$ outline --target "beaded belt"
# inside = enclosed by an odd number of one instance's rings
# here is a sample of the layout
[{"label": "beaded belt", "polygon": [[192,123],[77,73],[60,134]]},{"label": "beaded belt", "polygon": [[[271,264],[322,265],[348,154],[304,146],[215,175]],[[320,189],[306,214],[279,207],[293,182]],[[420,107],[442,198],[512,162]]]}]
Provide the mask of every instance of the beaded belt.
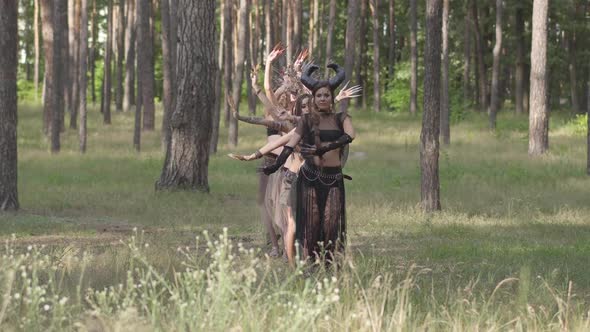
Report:
[{"label": "beaded belt", "polygon": [[308,181],[313,182],[317,180],[324,185],[328,186],[332,185],[338,181],[342,180],[343,176],[342,173],[332,174],[327,174],[323,173],[316,169],[313,169],[305,163],[301,168],[301,173]]},{"label": "beaded belt", "polygon": [[286,182],[290,184],[294,182],[297,177],[297,174],[293,172],[288,169],[286,169],[282,172],[284,172],[284,177]]}]

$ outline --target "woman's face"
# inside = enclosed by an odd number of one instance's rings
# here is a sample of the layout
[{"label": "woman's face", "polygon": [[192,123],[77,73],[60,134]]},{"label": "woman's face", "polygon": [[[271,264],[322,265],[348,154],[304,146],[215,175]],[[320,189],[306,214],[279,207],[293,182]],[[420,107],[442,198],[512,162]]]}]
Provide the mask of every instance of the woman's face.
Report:
[{"label": "woman's face", "polygon": [[315,103],[319,111],[330,111],[332,102],[332,95],[330,89],[327,87],[323,87],[316,91],[316,92],[314,96]]},{"label": "woman's face", "polygon": [[310,102],[309,98],[304,98],[301,103],[301,112],[302,114],[306,114],[309,113],[310,109],[309,105],[310,105],[309,101]]}]

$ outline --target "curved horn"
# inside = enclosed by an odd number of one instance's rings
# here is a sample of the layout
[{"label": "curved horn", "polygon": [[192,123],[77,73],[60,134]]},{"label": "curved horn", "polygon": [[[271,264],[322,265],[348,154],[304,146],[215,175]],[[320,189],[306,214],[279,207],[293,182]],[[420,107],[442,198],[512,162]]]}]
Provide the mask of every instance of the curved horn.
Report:
[{"label": "curved horn", "polygon": [[336,72],[335,76],[329,79],[329,84],[331,89],[334,90],[345,80],[346,76],[346,74],[344,68],[343,68],[337,64],[333,63],[332,63],[327,66],[327,67],[332,69]]},{"label": "curved horn", "polygon": [[316,65],[310,64],[304,67],[302,71],[302,74],[300,79],[303,85],[309,89],[311,91],[313,91],[315,86],[318,84],[318,80],[312,77],[313,72],[319,69],[320,68]]}]

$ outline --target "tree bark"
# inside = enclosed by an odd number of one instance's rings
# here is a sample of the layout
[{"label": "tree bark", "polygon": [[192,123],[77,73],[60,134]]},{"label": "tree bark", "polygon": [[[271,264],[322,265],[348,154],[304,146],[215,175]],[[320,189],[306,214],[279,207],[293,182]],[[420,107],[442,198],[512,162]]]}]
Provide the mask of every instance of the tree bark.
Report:
[{"label": "tree bark", "polygon": [[386,86],[386,91],[388,88],[390,83],[394,76],[394,72],[396,59],[396,28],[395,5],[395,0],[389,0],[389,5],[388,7],[389,11],[388,34],[388,68]]},{"label": "tree bark", "polygon": [[135,54],[136,62],[137,73],[136,80],[137,88],[135,92],[135,98],[136,96],[135,105],[134,124],[133,145],[136,152],[140,152],[141,148],[141,139],[142,117],[143,100],[142,89],[143,82],[142,81],[142,75],[139,74],[140,66],[140,57],[141,41],[139,37],[139,19],[140,15],[144,15],[143,10],[139,7],[143,6],[139,2],[140,0],[136,0],[136,11],[135,15],[136,25],[137,37],[135,41],[136,45],[135,46],[136,56]]},{"label": "tree bark", "polygon": [[440,198],[440,190],[438,165],[439,151],[439,128],[440,96],[441,52],[441,18],[442,0],[427,0],[426,7],[426,32],[424,52],[424,59],[425,67],[423,112],[421,136],[420,158],[421,164],[421,205],[423,210],[429,212],[441,209]]},{"label": "tree bark", "polygon": [[319,20],[319,10],[320,0],[310,0],[310,4],[309,37],[309,43],[308,41],[309,47],[310,57],[314,57],[319,55],[318,43],[319,41],[319,30],[318,26]]},{"label": "tree bark", "polygon": [[172,132],[172,140],[169,149],[160,178],[156,183],[156,190],[171,189],[209,191],[208,176],[209,150],[209,141],[211,130],[211,110],[215,102],[214,86],[210,83],[214,81],[217,68],[215,54],[215,24],[211,24],[215,19],[215,1],[211,0],[196,1],[190,0],[179,0],[179,30],[181,43],[179,45],[179,59],[178,66],[184,70],[178,72],[177,82],[178,86],[178,96],[174,112],[171,118]]},{"label": "tree bark", "polygon": [[103,124],[111,124],[111,111],[110,107],[111,101],[111,95],[112,75],[112,71],[111,64],[112,60],[113,18],[113,7],[112,0],[108,0],[107,5],[107,39],[105,45],[106,46],[104,64],[104,75],[103,96],[103,100],[101,104],[103,116]]},{"label": "tree bark", "polygon": [[233,58],[234,59],[233,43],[232,41],[233,37],[232,8],[232,0],[225,0],[224,9],[224,36],[223,40],[224,48],[224,72],[223,76],[224,84],[224,97],[223,101],[224,105],[224,123],[225,127],[229,127],[230,115],[230,108],[226,98],[232,94],[232,73],[234,66]]},{"label": "tree bark", "polygon": [[587,118],[587,174],[590,175],[590,70],[588,71],[589,75],[587,83],[587,108],[586,112]]},{"label": "tree bark", "polygon": [[443,144],[447,145],[450,144],[450,116],[449,93],[449,9],[449,0],[443,0],[442,23],[442,85],[440,101],[441,105],[440,110],[440,133]]},{"label": "tree bark", "polygon": [[378,19],[379,0],[371,0],[372,4],[372,12],[373,34],[373,43],[374,47],[373,52],[373,94],[374,112],[380,112],[381,103],[380,102],[380,80],[379,41],[379,37],[380,27]]},{"label": "tree bark", "polygon": [[328,27],[326,41],[326,48],[325,67],[332,61],[333,52],[332,48],[333,48],[333,38],[336,15],[337,4],[336,0],[330,0]]},{"label": "tree bark", "polygon": [[0,53],[0,168],[0,211],[19,210],[18,190],[17,143],[17,78],[18,58],[17,54],[18,40],[18,2],[11,0],[0,0]]},{"label": "tree bark", "polygon": [[[367,15],[366,15],[368,3],[369,0],[360,0],[359,25],[359,42],[357,46],[358,50],[358,56],[357,60],[355,64],[355,68],[354,72],[356,76],[356,84],[361,86],[365,86],[365,78],[363,75],[363,71],[365,68],[366,63],[367,43]],[[357,100],[357,107],[361,107],[364,108],[363,105],[366,105],[366,89],[364,89],[361,96]]]},{"label": "tree bark", "polygon": [[39,74],[40,52],[40,33],[39,28],[40,30],[39,23],[40,8],[39,0],[34,0],[34,50],[35,54],[34,65],[34,78],[35,96],[35,100],[38,101],[39,83]]},{"label": "tree bark", "polygon": [[416,0],[410,0],[410,36],[411,58],[411,69],[410,92],[410,113],[414,116],[417,112],[417,99],[418,65],[417,35],[417,5]]},{"label": "tree bark", "polygon": [[[355,47],[356,37],[356,25],[358,10],[358,0],[348,0],[347,17],[346,31],[345,42],[345,53],[344,66],[347,77],[351,77],[354,66]],[[340,102],[340,111],[344,112],[348,111],[349,99],[345,99]]]},{"label": "tree bark", "polygon": [[[119,12],[117,23],[117,34],[116,38],[117,48],[116,82],[115,91],[115,104],[117,112],[122,112],[123,108],[123,84],[124,51],[125,25],[125,0],[118,0],[118,4]],[[129,6],[129,3],[126,4]]]},{"label": "tree bark", "polygon": [[[266,49],[264,50],[267,56],[272,50],[276,41],[273,38],[273,26],[271,1],[267,0],[264,2],[265,28]],[[225,9],[223,12],[225,13]]]},{"label": "tree bark", "polygon": [[[469,106],[472,97],[471,92],[471,51],[472,46],[471,45],[472,38],[471,29],[471,17],[470,12],[467,8],[464,23],[464,43],[463,41],[464,51],[463,82],[462,81],[463,93],[463,104],[465,108]],[[469,5],[470,0],[466,0],[466,4]]]},{"label": "tree bark", "polygon": [[549,107],[547,97],[547,45],[548,0],[534,0],[533,7],[532,41],[531,54],[530,92],[529,135],[529,149],[528,154],[534,156],[544,154],[548,149],[549,145],[548,138]]},{"label": "tree bark", "polygon": [[[246,54],[247,30],[249,25],[248,22],[248,15],[250,4],[250,0],[240,0],[239,5],[238,32],[238,46],[235,53],[235,69],[233,77],[232,90],[232,98],[238,112],[239,112],[239,107],[241,96],[241,90],[243,77],[244,65]],[[231,148],[236,147],[238,143],[238,121],[234,117],[230,117],[228,135],[228,143]]]},{"label": "tree bark", "polygon": [[522,4],[518,4],[515,13],[515,28],[516,50],[515,84],[515,110],[516,114],[522,114],[524,110],[524,90],[525,68],[525,60],[524,56],[525,42],[524,31],[525,27],[524,16],[524,10]]},{"label": "tree bark", "polygon": [[489,123],[490,129],[495,130],[496,126],[496,118],[500,103],[499,96],[500,98],[500,61],[502,46],[502,0],[496,0],[496,13],[495,36],[496,41],[493,50],[493,67],[492,74],[491,97],[491,101],[489,119]]},{"label": "tree bark", "polygon": [[173,48],[172,44],[177,42],[174,39],[174,34],[171,28],[171,22],[176,19],[176,13],[172,11],[169,0],[161,0],[161,19],[162,27],[161,36],[162,40],[163,74],[163,104],[164,108],[162,126],[161,130],[162,134],[162,145],[165,150],[171,137],[171,129],[169,123],[170,115],[172,111],[175,87],[175,77],[176,71],[174,60],[175,62],[175,55],[172,49]]},{"label": "tree bark", "polygon": [[577,66],[576,62],[577,58],[576,43],[576,37],[575,30],[573,27],[570,31],[566,32],[566,36],[568,55],[568,65],[570,84],[569,83],[570,88],[571,104],[573,114],[579,114],[581,109],[580,104],[578,97],[577,86]]},{"label": "tree bark", "polygon": [[[249,65],[246,69],[247,73],[250,69],[250,67],[258,65],[258,55],[260,35],[260,13],[259,9],[258,0],[252,0],[252,6],[253,8],[251,12],[250,19],[250,23],[251,21],[254,29],[250,29],[249,40],[250,38],[249,47]],[[248,86],[247,96],[249,112],[253,116],[256,112],[256,103],[257,97],[252,93],[252,86],[251,81],[246,74],[247,88]]]},{"label": "tree bark", "polygon": [[[219,136],[219,128],[221,116],[221,107],[227,103],[222,102],[222,88],[223,84],[222,79],[223,79],[221,70],[224,66],[224,44],[223,40],[225,31],[225,16],[224,14],[225,2],[220,0],[219,17],[220,15],[220,31],[216,40],[216,44],[218,48],[217,57],[217,70],[215,76],[215,102],[213,112],[211,128],[210,149],[210,154],[214,154],[217,152],[217,148]],[[264,1],[264,7],[268,6],[270,1]]]},{"label": "tree bark", "polygon": [[90,51],[89,63],[91,75],[91,93],[92,103],[96,105],[96,81],[95,77],[96,71],[96,64],[95,66],[97,51],[97,40],[98,32],[97,21],[97,17],[96,0],[92,0],[92,10],[91,23],[92,45]]},{"label": "tree bark", "polygon": [[81,0],[80,9],[81,16],[80,17],[80,28],[79,51],[79,71],[78,69],[79,77],[78,79],[79,83],[79,112],[80,116],[79,137],[79,146],[81,154],[86,152],[87,138],[87,70],[88,40],[88,7],[87,0]]},{"label": "tree bark", "polygon": [[74,0],[74,17],[73,24],[74,22],[73,33],[74,33],[73,44],[70,44],[74,57],[71,65],[75,68],[70,68],[70,73],[73,75],[71,84],[72,88],[71,92],[72,94],[71,100],[72,104],[70,108],[70,129],[77,129],[77,123],[78,111],[80,107],[80,83],[79,79],[80,75],[79,73],[80,67],[80,46],[81,12],[81,0]]},{"label": "tree bark", "polygon": [[138,67],[137,69],[138,77],[141,76],[140,81],[142,85],[141,91],[142,97],[143,119],[143,130],[150,131],[155,129],[154,81],[153,44],[153,35],[151,34],[150,21],[152,14],[152,7],[151,0],[137,0],[137,8],[136,17],[138,24],[138,50],[137,54],[138,60]]},{"label": "tree bark", "polygon": [[51,124],[52,113],[55,108],[55,101],[53,98],[54,94],[53,79],[54,68],[53,67],[53,51],[54,35],[53,4],[53,0],[41,0],[41,10],[42,26],[43,42],[45,63],[44,82],[43,115],[43,131],[45,135],[49,135],[49,131]]},{"label": "tree bark", "polygon": [[67,0],[55,0],[54,4],[53,47],[52,66],[54,69],[52,80],[53,92],[53,98],[55,101],[55,108],[53,109],[50,128],[51,146],[51,153],[56,155],[60,150],[60,134],[62,127],[64,104],[64,92],[65,88],[64,79],[64,72],[65,60],[68,52],[64,52],[64,46],[67,36],[64,32],[64,25],[67,20]]},{"label": "tree bark", "polygon": [[293,45],[293,51],[296,54],[301,51],[302,45],[302,0],[294,0],[293,5]]},{"label": "tree bark", "polygon": [[135,43],[136,35],[135,4],[136,0],[127,0],[127,21],[125,33],[125,52],[126,56],[125,63],[125,78],[124,85],[123,108],[123,112],[128,112],[134,103],[135,97]]},{"label": "tree bark", "polygon": [[473,30],[475,34],[476,43],[476,47],[478,74],[479,102],[480,111],[487,111],[489,107],[487,101],[488,101],[487,94],[487,78],[484,57],[484,50],[483,39],[479,22],[478,13],[476,3],[474,0],[472,0],[471,4],[471,8],[473,20]]},{"label": "tree bark", "polygon": [[66,37],[67,43],[67,54],[64,58],[65,60],[64,64],[67,63],[70,65],[63,67],[64,73],[63,72],[64,90],[66,100],[65,105],[68,112],[72,112],[75,108],[73,100],[75,92],[74,89],[74,81],[77,76],[76,71],[76,56],[75,49],[76,39],[75,35],[76,33],[75,29],[76,9],[76,0],[67,0],[67,13],[66,17],[67,21],[67,33]]}]

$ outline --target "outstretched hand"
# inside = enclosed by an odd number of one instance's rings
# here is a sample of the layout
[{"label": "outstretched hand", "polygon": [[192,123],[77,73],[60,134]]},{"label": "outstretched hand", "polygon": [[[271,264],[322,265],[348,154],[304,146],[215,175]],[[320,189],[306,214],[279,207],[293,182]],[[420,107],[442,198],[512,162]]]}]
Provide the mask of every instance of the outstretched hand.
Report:
[{"label": "outstretched hand", "polygon": [[243,161],[250,161],[256,159],[254,155],[253,154],[249,155],[242,155],[230,153],[227,156],[233,159]]},{"label": "outstretched hand", "polygon": [[304,61],[309,55],[309,50],[306,48],[305,47],[299,54],[294,62],[294,67],[295,71],[300,72]]},{"label": "outstretched hand", "polygon": [[280,43],[278,43],[268,55],[267,61],[270,62],[274,61],[277,58],[285,52],[285,47],[284,49]]},{"label": "outstretched hand", "polygon": [[349,88],[347,88],[347,87],[350,82],[351,81],[347,82],[343,88],[336,97],[336,101],[340,101],[346,99],[350,99],[355,98],[361,96],[360,92],[362,91],[362,87],[359,85],[353,86]]}]

